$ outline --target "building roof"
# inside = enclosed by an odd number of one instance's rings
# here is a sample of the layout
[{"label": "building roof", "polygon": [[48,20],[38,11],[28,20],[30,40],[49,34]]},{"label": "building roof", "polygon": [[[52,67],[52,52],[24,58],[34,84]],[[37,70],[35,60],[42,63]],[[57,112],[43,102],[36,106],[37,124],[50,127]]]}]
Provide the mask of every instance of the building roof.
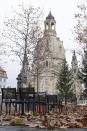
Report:
[{"label": "building roof", "polygon": [[0,71],[5,72],[7,72],[1,67],[0,66]]},{"label": "building roof", "polygon": [[0,68],[0,77],[5,78],[7,78],[7,75],[5,70],[1,67]]},{"label": "building roof", "polygon": [[46,18],[47,19],[54,19],[54,16],[51,14],[51,10]]}]

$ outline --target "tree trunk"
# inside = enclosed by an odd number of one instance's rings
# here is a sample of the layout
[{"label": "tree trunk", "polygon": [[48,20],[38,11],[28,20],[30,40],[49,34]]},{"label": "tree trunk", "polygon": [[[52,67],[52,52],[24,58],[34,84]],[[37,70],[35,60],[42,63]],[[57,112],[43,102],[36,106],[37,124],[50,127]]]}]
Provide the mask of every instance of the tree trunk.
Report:
[{"label": "tree trunk", "polygon": [[67,105],[67,99],[65,95],[65,105]]},{"label": "tree trunk", "polygon": [[38,92],[38,88],[39,90],[38,83],[38,67],[37,70],[37,94]]}]

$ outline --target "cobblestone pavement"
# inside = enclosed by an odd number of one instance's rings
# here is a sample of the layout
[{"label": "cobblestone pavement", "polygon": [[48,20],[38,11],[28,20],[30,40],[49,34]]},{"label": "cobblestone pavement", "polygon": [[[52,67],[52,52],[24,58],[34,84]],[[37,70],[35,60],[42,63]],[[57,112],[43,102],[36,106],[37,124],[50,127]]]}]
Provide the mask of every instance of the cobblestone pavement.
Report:
[{"label": "cobblestone pavement", "polygon": [[[33,129],[26,127],[15,127],[9,126],[11,127],[0,127],[0,131],[50,131],[46,129],[33,128]],[[87,128],[81,129],[77,128],[74,128],[70,129],[59,129],[49,130],[52,131],[87,131]]]}]

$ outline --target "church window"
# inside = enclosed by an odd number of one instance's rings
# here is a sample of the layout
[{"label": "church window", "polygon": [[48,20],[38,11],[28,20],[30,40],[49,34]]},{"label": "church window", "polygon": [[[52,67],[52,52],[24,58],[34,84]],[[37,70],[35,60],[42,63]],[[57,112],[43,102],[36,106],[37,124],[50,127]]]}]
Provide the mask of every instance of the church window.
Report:
[{"label": "church window", "polygon": [[46,61],[46,67],[48,67],[48,61]]},{"label": "church window", "polygon": [[2,78],[0,78],[0,81],[2,81]]},{"label": "church window", "polygon": [[2,87],[5,88],[5,85]]},{"label": "church window", "polygon": [[74,73],[76,73],[76,69],[74,69]]},{"label": "church window", "polygon": [[48,80],[46,78],[45,83],[46,87],[48,84]]},{"label": "church window", "polygon": [[3,81],[6,82],[6,79],[4,77]]},{"label": "church window", "polygon": [[1,90],[2,86],[0,84],[0,92],[1,94]]},{"label": "church window", "polygon": [[51,27],[53,31],[54,29],[54,23],[51,23]]},{"label": "church window", "polygon": [[44,88],[47,93],[48,91],[48,79],[45,79],[45,88]]},{"label": "church window", "polygon": [[48,22],[47,24],[46,22],[46,30],[48,30],[49,26]]}]

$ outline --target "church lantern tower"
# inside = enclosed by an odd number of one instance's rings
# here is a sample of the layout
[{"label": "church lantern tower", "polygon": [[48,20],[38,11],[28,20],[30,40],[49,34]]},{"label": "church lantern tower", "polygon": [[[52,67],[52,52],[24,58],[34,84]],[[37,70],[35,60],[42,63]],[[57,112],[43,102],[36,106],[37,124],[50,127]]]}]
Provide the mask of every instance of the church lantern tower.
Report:
[{"label": "church lantern tower", "polygon": [[45,28],[44,35],[52,35],[56,36],[56,22],[54,18],[51,13],[51,11],[48,16],[47,16],[45,21],[44,24]]}]

